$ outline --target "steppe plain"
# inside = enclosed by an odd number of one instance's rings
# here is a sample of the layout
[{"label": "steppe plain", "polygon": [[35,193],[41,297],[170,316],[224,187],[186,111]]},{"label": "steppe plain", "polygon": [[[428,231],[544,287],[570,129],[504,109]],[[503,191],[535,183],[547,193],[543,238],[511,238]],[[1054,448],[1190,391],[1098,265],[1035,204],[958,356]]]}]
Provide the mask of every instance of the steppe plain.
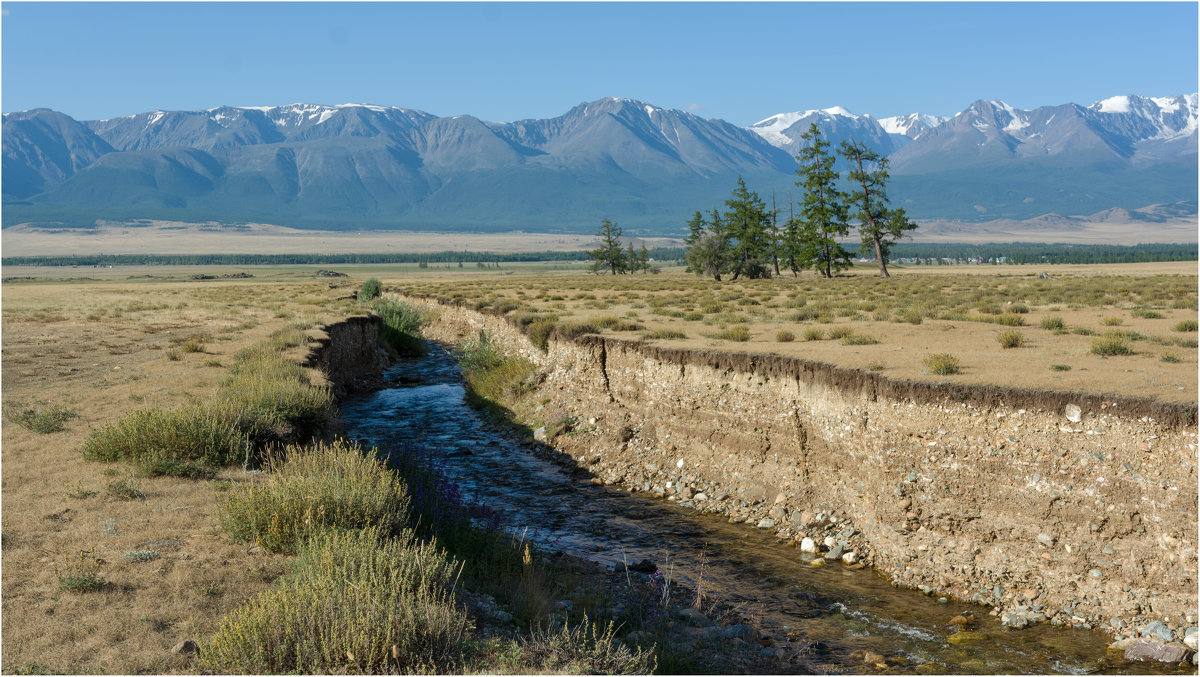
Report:
[{"label": "steppe plain", "polygon": [[[286,558],[229,541],[216,518],[219,500],[232,486],[258,480],[236,468],[208,480],[134,476],[132,468],[83,460],[79,448],[89,433],[134,408],[152,405],[167,408],[203,398],[217,388],[234,353],[287,326],[315,327],[363,310],[347,296],[366,278],[378,277],[386,289],[450,300],[513,315],[553,316],[556,324],[592,325],[606,333],[681,347],[787,354],[881,372],[890,377],[1086,391],[1185,402],[1197,399],[1197,266],[1190,262],[1117,266],[999,266],[894,268],[892,280],[878,280],[869,266],[830,281],[812,275],[716,284],[670,267],[658,275],[608,277],[585,274],[583,265],[506,265],[499,270],[404,266],[330,266],[349,278],[315,277],[319,266],[90,269],[5,268],[3,290],[3,598],[4,672],[43,671],[134,673],[192,671],[188,659],[167,650],[179,640],[210,635],[224,615],[284,571]],[[58,589],[62,570],[83,559],[94,561],[112,585],[97,594],[82,595]],[[57,408],[71,413],[58,431],[43,435],[17,423],[21,410]],[[962,365],[957,375],[928,374],[923,361],[931,353],[952,353]],[[1132,354],[1107,356],[1092,353],[1093,341],[1115,331]],[[147,547],[163,553],[155,562],[130,561],[122,554]],[[1022,346],[1004,349],[997,338],[1008,330],[1022,333]],[[112,486],[136,486],[145,498],[125,501]],[[1062,329],[1042,327],[1044,319],[1061,318]],[[229,273],[248,273],[250,278],[220,278]]]}]

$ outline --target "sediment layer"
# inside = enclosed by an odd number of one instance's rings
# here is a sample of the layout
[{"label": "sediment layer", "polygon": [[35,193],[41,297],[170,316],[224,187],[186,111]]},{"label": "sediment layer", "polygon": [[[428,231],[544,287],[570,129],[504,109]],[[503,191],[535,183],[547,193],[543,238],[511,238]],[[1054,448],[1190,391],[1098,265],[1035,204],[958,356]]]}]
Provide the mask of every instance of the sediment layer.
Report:
[{"label": "sediment layer", "polygon": [[504,352],[533,360],[544,377],[528,411],[519,412],[546,425],[555,446],[603,482],[651,492],[775,532],[786,541],[831,539],[898,584],[957,599],[992,605],[1010,626],[1047,622],[1103,628],[1122,638],[1147,631],[1178,642],[1196,622],[1197,524],[1196,406],[1090,394],[904,381],[795,358],[714,351],[679,350],[598,335],[551,341],[543,352],[502,317],[420,299],[408,300],[437,310],[437,319],[427,333],[448,343],[484,330],[499,340]]}]

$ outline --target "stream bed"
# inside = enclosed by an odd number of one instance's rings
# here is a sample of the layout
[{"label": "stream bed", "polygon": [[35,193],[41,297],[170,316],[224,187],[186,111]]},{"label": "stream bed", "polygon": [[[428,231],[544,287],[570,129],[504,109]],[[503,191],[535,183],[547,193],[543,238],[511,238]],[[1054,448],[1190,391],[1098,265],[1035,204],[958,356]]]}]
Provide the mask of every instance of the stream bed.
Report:
[{"label": "stream bed", "polygon": [[[772,534],[643,494],[592,484],[535,455],[529,448],[495,432],[465,400],[465,390],[456,361],[445,348],[431,343],[427,356],[403,360],[383,373],[389,387],[343,401],[340,406],[347,437],[382,447],[416,443],[437,451],[444,461],[444,470],[468,498],[505,513],[507,527],[549,551],[557,550],[618,568],[648,559],[676,581],[693,588],[702,574],[704,593],[734,607],[775,638],[794,637],[800,644],[822,647],[818,662],[829,672],[860,672],[862,668],[848,657],[858,649],[905,658],[907,665],[890,667],[889,672],[983,674],[1188,673],[1177,665],[1125,661],[1105,654],[1110,639],[1102,632],[1039,625],[1017,631],[1005,631],[985,607],[959,602],[942,603],[917,591],[896,588],[871,569],[852,570],[839,563],[813,568],[798,550],[778,544]],[[986,634],[987,638],[958,647],[946,639],[961,629],[948,621],[969,609],[977,617],[970,630]]]}]

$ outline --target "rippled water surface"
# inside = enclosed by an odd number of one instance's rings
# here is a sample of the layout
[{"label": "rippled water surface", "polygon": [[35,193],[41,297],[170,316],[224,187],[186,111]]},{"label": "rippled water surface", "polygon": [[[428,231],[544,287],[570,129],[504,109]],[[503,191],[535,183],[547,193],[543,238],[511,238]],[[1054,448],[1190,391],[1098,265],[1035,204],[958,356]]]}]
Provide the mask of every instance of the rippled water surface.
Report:
[{"label": "rippled water surface", "polygon": [[[800,646],[821,642],[828,650],[813,657],[825,671],[857,672],[859,668],[848,655],[858,649],[907,658],[907,665],[892,668],[904,672],[999,673],[1178,672],[1178,666],[1108,660],[1105,634],[1043,625],[1019,631],[1004,631],[985,608],[958,603],[940,604],[919,592],[895,588],[872,570],[850,570],[839,564],[817,568],[808,566],[797,550],[779,545],[770,534],[670,503],[573,478],[551,462],[539,459],[525,447],[490,432],[477,413],[466,404],[464,387],[452,355],[434,345],[427,356],[401,362],[384,374],[393,386],[341,404],[348,435],[380,446],[413,443],[441,451],[447,472],[470,498],[506,512],[509,526],[544,546],[616,566],[648,559],[671,571],[674,578],[692,586],[703,568],[703,586],[706,592],[740,608],[763,629],[779,639],[791,634]],[[969,608],[982,617],[972,629],[987,635],[986,640],[956,648],[945,640],[960,628],[948,626],[949,620]]]}]

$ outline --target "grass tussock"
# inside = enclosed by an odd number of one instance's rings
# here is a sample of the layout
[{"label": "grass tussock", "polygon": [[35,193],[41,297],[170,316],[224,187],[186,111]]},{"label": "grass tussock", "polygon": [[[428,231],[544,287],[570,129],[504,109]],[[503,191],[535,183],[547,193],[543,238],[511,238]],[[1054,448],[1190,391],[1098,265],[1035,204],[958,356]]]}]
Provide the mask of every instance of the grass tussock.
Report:
[{"label": "grass tussock", "polygon": [[209,466],[229,465],[243,460],[247,443],[240,422],[223,411],[204,405],[193,405],[174,410],[163,410],[155,408],[133,410],[89,435],[83,446],[83,456],[89,460],[112,462],[129,461],[147,467],[161,466],[167,462],[187,463],[191,462]]},{"label": "grass tussock", "polygon": [[391,299],[379,298],[374,301],[372,308],[382,321],[379,330],[379,336],[383,343],[403,356],[418,356],[424,354],[427,349],[420,329],[431,321],[427,314],[408,304]]},{"label": "grass tussock", "polygon": [[5,419],[35,433],[44,434],[49,434],[63,430],[66,422],[79,416],[76,410],[56,405],[45,407],[29,407],[11,406],[6,404],[2,412]]},{"label": "grass tussock", "polygon": [[648,332],[642,338],[649,340],[673,340],[686,339],[687,335],[682,331],[667,329],[661,329]]},{"label": "grass tussock", "polygon": [[1200,327],[1200,323],[1196,320],[1183,320],[1176,323],[1172,326],[1172,330],[1176,332],[1196,332]]},{"label": "grass tussock", "polygon": [[1022,333],[1014,330],[1010,330],[999,333],[996,339],[1002,348],[1008,349],[1022,347],[1025,343],[1025,338]]},{"label": "grass tussock", "polygon": [[1043,318],[1042,318],[1039,324],[1042,329],[1052,331],[1064,331],[1066,328],[1062,317],[1058,316],[1048,316]]},{"label": "grass tussock", "polygon": [[357,300],[361,302],[369,302],[380,296],[382,292],[382,286],[380,281],[376,278],[372,277],[364,281],[360,287],[357,294]]},{"label": "grass tussock", "polygon": [[218,673],[262,674],[419,673],[455,672],[448,663],[457,654],[471,623],[455,605],[452,589],[459,565],[437,549],[436,543],[421,543],[408,531],[390,537],[373,528],[356,531],[323,531],[306,540],[295,572],[277,582],[274,588],[248,601],[225,618],[215,636],[201,650],[201,661],[207,670]]},{"label": "grass tussock", "polygon": [[523,667],[536,674],[652,674],[657,666],[657,661],[653,650],[634,648],[614,641],[615,625],[611,620],[604,628],[586,619],[574,628],[565,625],[557,631],[550,629],[536,631],[520,645],[520,657]]},{"label": "grass tussock", "polygon": [[750,341],[751,335],[749,328],[743,325],[739,325],[705,335],[710,338],[729,341],[740,342]]},{"label": "grass tussock", "polygon": [[795,334],[788,330],[780,330],[776,332],[775,338],[777,342],[787,343],[795,341]]},{"label": "grass tussock", "polygon": [[326,529],[357,529],[374,528],[384,535],[399,534],[408,519],[409,498],[404,482],[381,462],[353,443],[338,441],[333,443],[302,447],[292,446],[268,460],[267,469],[271,471],[265,483],[246,486],[231,493],[221,506],[221,520],[226,530],[234,540],[255,542],[271,552],[296,552],[305,540]]},{"label": "grass tussock", "polygon": [[1128,342],[1128,338],[1122,333],[1118,331],[1110,331],[1097,338],[1093,339],[1090,352],[1097,355],[1104,356],[1119,356],[1132,355],[1133,351]]},{"label": "grass tussock", "polygon": [[938,353],[929,355],[923,359],[923,363],[926,368],[931,374],[942,375],[952,375],[961,373],[961,367],[958,358],[948,353]]}]

